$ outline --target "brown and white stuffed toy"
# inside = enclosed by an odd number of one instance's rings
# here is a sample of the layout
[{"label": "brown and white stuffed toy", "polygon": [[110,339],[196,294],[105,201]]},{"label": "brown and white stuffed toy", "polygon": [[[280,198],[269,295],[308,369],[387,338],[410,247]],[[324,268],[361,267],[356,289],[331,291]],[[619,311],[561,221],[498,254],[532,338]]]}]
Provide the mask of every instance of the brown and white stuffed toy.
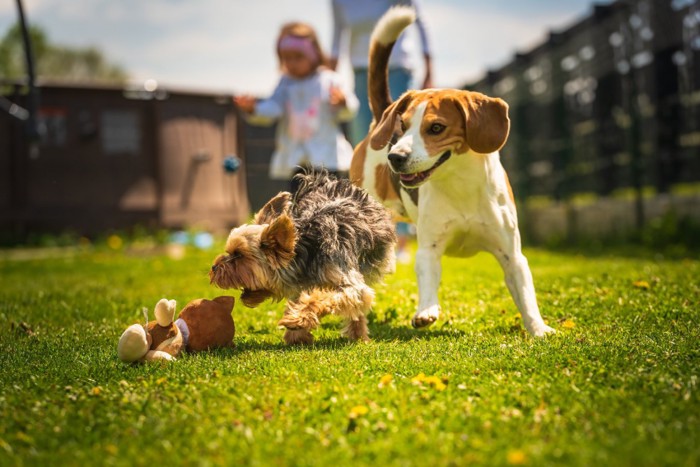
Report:
[{"label": "brown and white stuffed toy", "polygon": [[161,299],[155,306],[156,321],[143,325],[135,324],[128,327],[120,338],[117,350],[119,359],[126,363],[157,360],[173,360],[183,349],[194,352],[217,348],[234,346],[235,325],[231,314],[235,301],[232,296],[221,296],[212,300],[198,299],[190,302],[182,309],[177,320],[174,320],[176,300]]}]

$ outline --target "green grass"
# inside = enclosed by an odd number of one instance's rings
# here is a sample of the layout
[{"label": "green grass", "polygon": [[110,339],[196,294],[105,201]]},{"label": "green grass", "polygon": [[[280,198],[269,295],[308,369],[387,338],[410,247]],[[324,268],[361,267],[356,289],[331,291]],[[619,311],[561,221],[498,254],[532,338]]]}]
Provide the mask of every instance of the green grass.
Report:
[{"label": "green grass", "polygon": [[484,254],[469,260],[445,259],[441,298],[444,312],[440,322],[429,330],[415,331],[408,325],[418,297],[411,266],[403,266],[378,289],[368,344],[348,344],[339,337],[340,320],[326,317],[313,348],[285,348],[276,324],[284,304],[265,304],[254,311],[235,304],[236,349],[189,355],[169,364],[127,365],[116,360],[116,343],[127,325],[141,321],[141,306],[151,308],[160,297],[175,298],[181,308],[189,300],[222,294],[208,284],[206,273],[215,252],[190,251],[183,260],[88,249],[65,254],[0,258],[0,465],[467,465],[698,465],[700,461],[700,325],[700,262],[693,260],[670,261],[610,256],[587,257],[527,250],[544,317],[560,333],[539,341],[524,334],[496,262]]}]

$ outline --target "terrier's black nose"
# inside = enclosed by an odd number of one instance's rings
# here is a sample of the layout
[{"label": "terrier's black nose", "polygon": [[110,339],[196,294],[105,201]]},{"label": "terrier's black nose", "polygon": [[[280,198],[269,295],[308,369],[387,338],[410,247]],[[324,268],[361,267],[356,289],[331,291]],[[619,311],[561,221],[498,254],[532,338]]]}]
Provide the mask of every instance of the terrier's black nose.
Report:
[{"label": "terrier's black nose", "polygon": [[211,268],[211,271],[214,272],[215,272],[218,266],[217,264],[213,264]]}]

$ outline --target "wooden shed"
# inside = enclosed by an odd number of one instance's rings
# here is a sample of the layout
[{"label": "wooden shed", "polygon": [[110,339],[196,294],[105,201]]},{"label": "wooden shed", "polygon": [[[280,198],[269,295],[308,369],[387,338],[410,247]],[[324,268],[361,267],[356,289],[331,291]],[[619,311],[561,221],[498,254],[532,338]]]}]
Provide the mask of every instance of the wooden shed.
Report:
[{"label": "wooden shed", "polygon": [[[28,231],[71,231],[89,235],[111,229],[127,229],[136,225],[154,228],[181,228],[194,226],[215,231],[226,229],[246,221],[250,213],[246,179],[246,163],[240,135],[240,120],[230,96],[160,89],[126,89],[117,87],[52,84],[44,83],[39,86],[40,97],[38,113],[39,140],[31,143],[26,137],[24,123],[5,114],[0,114],[0,229],[22,235]],[[223,167],[225,157],[240,156],[242,164],[236,173],[227,173]],[[19,91],[11,91],[4,96],[20,105],[26,101]]]}]

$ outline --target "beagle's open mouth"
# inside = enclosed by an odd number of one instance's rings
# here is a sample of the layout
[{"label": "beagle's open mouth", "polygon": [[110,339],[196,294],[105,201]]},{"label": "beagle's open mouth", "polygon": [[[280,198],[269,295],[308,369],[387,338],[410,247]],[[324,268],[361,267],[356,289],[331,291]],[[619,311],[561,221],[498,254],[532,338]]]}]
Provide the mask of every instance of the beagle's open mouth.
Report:
[{"label": "beagle's open mouth", "polygon": [[407,174],[399,174],[401,184],[405,187],[410,188],[416,187],[426,181],[437,168],[445,162],[451,157],[451,152],[449,150],[442,154],[436,163],[429,169],[425,171],[415,173]]}]

